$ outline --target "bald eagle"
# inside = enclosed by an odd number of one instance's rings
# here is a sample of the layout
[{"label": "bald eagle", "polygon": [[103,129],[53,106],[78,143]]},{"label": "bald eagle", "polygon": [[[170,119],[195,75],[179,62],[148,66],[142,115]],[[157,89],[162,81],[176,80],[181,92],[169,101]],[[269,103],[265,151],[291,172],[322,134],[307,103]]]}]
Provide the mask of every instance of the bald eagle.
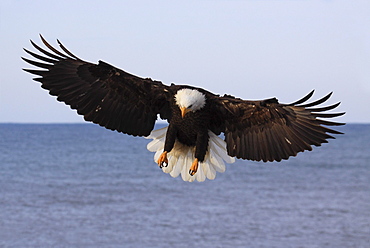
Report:
[{"label": "bald eagle", "polygon": [[[233,163],[236,158],[258,161],[281,161],[306,150],[312,150],[312,145],[319,146],[334,137],[328,134],[342,134],[342,133],[324,126],[337,126],[345,124],[320,119],[340,116],[345,113],[324,113],[337,107],[339,103],[324,107],[316,107],[328,99],[332,93],[314,102],[306,103],[314,91],[299,100],[289,104],[282,104],[275,98],[257,101],[248,101],[228,95],[220,96],[203,89],[186,85],[165,85],[158,81],[133,75],[102,61],[97,64],[84,61],[70,52],[57,40],[61,51],[53,47],[40,35],[42,41],[47,49],[40,47],[31,40],[31,45],[41,53],[24,50],[39,61],[21,58],[25,61],[42,70],[24,69],[25,71],[39,76],[35,80],[41,83],[41,87],[47,90],[60,101],[68,105],[86,120],[100,125],[108,129],[135,136],[142,136],[153,140],[148,145],[147,149],[155,153],[154,160],[163,171],[174,177],[181,176],[184,181],[202,181],[215,178],[217,172],[225,172],[225,163]],[[167,127],[153,131],[154,125],[158,116],[169,123]],[[224,133],[224,140],[219,137],[220,133]]]}]

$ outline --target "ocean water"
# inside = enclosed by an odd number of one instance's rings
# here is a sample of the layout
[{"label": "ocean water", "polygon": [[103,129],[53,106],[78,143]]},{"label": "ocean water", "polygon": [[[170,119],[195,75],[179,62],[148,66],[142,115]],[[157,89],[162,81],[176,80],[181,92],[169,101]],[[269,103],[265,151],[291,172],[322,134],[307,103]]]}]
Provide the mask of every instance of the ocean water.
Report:
[{"label": "ocean water", "polygon": [[282,163],[262,163],[240,160],[228,166],[225,173],[218,173],[214,181],[188,183],[163,173],[153,161],[153,154],[146,150],[147,140],[113,132],[92,124],[0,124],[0,247],[195,247],[199,248],[236,247],[294,248],[301,247],[370,248],[370,124],[350,124],[339,128],[346,135],[337,135],[336,139],[311,152],[305,152]]}]

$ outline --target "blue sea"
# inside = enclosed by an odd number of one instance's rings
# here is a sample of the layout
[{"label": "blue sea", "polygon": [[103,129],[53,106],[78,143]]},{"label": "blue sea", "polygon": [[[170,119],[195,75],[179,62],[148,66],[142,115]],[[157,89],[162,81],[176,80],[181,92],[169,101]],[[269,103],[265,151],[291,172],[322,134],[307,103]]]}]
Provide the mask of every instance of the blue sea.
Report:
[{"label": "blue sea", "polygon": [[163,173],[153,161],[153,154],[145,149],[149,140],[117,133],[92,124],[0,124],[0,247],[150,247],[183,247],[212,248],[222,247],[283,248],[321,248],[325,247],[340,248],[369,248],[370,242],[370,124],[349,124],[338,129],[346,133],[310,152],[300,153],[297,157],[278,163],[268,163],[240,160],[228,166],[225,173],[218,173],[215,180],[189,183]]}]

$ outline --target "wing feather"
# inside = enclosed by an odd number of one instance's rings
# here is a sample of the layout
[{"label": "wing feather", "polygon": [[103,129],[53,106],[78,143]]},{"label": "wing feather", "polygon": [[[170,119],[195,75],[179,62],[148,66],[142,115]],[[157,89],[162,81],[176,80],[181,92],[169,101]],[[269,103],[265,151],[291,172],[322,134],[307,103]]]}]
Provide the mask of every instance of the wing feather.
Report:
[{"label": "wing feather", "polygon": [[57,39],[61,52],[52,46],[40,35],[41,40],[47,49],[42,48],[32,41],[30,42],[33,46],[41,55],[28,50],[24,49],[27,53],[39,61],[35,61],[27,58],[21,58],[26,62],[43,70],[27,69],[23,70],[41,77],[38,77],[33,79],[41,83],[41,87],[49,91],[50,94],[57,97],[57,100],[65,103],[73,109],[76,109],[78,114],[83,115],[85,120],[93,122],[109,129],[133,135],[145,136],[149,135],[154,126],[158,114],[163,118],[171,119],[171,113],[169,103],[171,93],[168,86],[163,85],[161,82],[140,78],[101,61],[97,64],[90,63],[82,60],[72,53]]},{"label": "wing feather", "polygon": [[318,100],[307,104],[302,105],[298,105],[301,107],[306,107],[304,108],[315,106],[320,104],[328,100],[331,96],[333,92],[330,92],[329,94]]},{"label": "wing feather", "polygon": [[331,110],[339,106],[340,104],[340,102],[337,103],[326,107],[316,108],[308,108],[309,111],[314,112],[323,112]]},{"label": "wing feather", "polygon": [[[30,41],[33,46],[43,54],[51,58],[57,59],[55,60],[58,61],[62,60],[66,58],[66,56],[62,55],[64,56],[60,57],[54,54],[47,51],[39,46],[31,40],[32,41]],[[40,37],[42,37],[41,34]]]},{"label": "wing feather", "polygon": [[297,100],[297,101],[290,104],[289,105],[291,106],[298,105],[305,102],[310,99],[313,95],[315,90],[312,90],[311,92],[304,97],[299,100]]},{"label": "wing feather", "polygon": [[[32,52],[24,48],[25,53],[26,52],[32,56],[36,58],[45,62],[52,63],[50,64],[58,62],[58,60],[56,60],[43,56],[40,55]],[[25,58],[22,57],[22,59],[26,60],[25,59]]]},{"label": "wing feather", "polygon": [[63,44],[57,39],[58,44],[65,53],[66,53],[73,58],[77,60],[82,60],[80,59],[69,51],[69,50],[65,48]]}]

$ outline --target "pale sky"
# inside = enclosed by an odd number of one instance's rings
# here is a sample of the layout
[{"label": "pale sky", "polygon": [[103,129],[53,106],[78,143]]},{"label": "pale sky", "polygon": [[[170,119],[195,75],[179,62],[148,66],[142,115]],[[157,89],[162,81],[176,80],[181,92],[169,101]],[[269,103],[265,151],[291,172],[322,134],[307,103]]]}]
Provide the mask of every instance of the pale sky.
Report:
[{"label": "pale sky", "polygon": [[204,88],[218,94],[229,94],[246,99],[261,99],[276,97],[283,103],[290,103],[302,97],[312,90],[316,90],[313,101],[333,91],[333,95],[329,103],[342,102],[337,111],[346,111],[346,116],[334,119],[343,122],[370,123],[370,0],[336,1],[303,1],[225,0],[173,1],[108,1],[89,1],[1,0],[0,5],[1,82],[0,95],[0,122],[42,123],[67,122],[83,122],[82,118],[67,106],[57,101],[40,87],[39,83],[32,80],[33,76],[20,69],[33,67],[20,60],[20,56],[31,57],[22,51],[23,47],[35,51],[29,42],[30,38],[40,45],[39,32],[53,45],[59,40],[71,51],[84,60],[95,62],[101,59],[133,74],[143,77],[149,77],[166,83],[187,84]]}]

